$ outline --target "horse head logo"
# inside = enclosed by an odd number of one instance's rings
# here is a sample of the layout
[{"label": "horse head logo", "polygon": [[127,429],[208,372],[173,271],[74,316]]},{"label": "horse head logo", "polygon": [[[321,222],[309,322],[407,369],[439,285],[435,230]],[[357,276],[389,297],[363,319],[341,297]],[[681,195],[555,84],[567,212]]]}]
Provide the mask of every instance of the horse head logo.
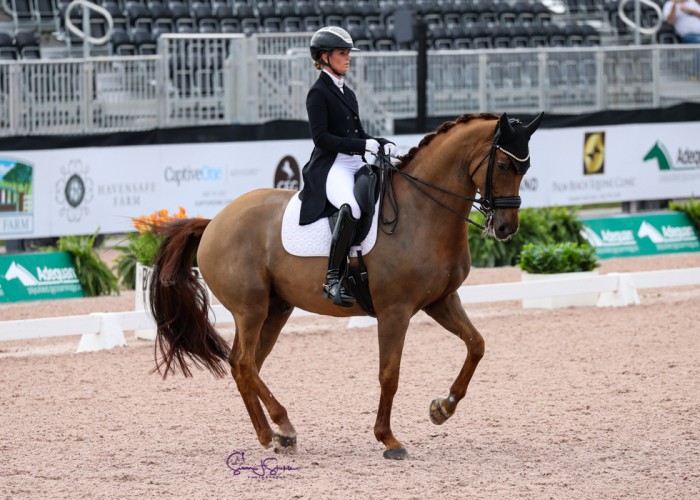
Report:
[{"label": "horse head logo", "polygon": [[37,286],[39,282],[28,270],[21,265],[13,261],[5,274],[5,280],[19,279],[21,283],[25,286]]},{"label": "horse head logo", "polygon": [[663,243],[665,240],[664,236],[654,227],[644,220],[641,225],[637,234],[639,238],[645,237],[649,237],[652,242],[656,244],[659,243]]}]

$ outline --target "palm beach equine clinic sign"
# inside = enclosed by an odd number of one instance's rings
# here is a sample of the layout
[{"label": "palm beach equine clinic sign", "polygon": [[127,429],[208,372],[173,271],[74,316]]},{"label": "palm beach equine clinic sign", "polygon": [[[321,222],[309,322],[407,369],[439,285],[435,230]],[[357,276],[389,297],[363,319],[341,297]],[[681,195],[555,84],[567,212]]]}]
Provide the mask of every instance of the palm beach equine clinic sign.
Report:
[{"label": "palm beach equine clinic sign", "polygon": [[33,300],[41,300],[78,297],[83,297],[84,293],[73,266],[70,255],[66,252],[54,252],[56,253],[17,254],[0,256],[0,303]]}]

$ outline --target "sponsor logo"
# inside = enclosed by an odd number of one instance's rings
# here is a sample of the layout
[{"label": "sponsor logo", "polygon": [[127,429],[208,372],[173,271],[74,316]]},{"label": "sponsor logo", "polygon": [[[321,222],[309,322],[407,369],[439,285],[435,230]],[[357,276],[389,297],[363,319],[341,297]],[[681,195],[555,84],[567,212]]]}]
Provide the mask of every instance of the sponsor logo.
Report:
[{"label": "sponsor logo", "polygon": [[145,181],[141,182],[118,183],[98,185],[97,194],[102,197],[110,197],[113,207],[136,207],[142,205],[142,195],[145,195],[156,192],[156,183],[151,181]]},{"label": "sponsor logo", "polygon": [[166,182],[174,183],[179,187],[181,183],[198,182],[215,182],[224,180],[223,169],[212,167],[208,165],[197,168],[188,167],[176,168],[170,166],[165,167],[164,176]]},{"label": "sponsor logo", "polygon": [[675,155],[671,154],[662,142],[657,141],[647,153],[644,157],[643,161],[649,161],[656,160],[659,170],[664,171],[696,170],[700,169],[700,149],[691,149],[687,147],[679,147]]},{"label": "sponsor logo", "polygon": [[692,226],[678,226],[662,225],[660,231],[650,223],[643,221],[640,226],[637,235],[640,239],[646,237],[650,239],[652,243],[657,244],[671,243],[691,241],[695,241],[696,237]]},{"label": "sponsor logo", "polygon": [[599,256],[604,256],[663,253],[697,250],[700,246],[695,230],[685,214],[676,213],[645,216],[628,216],[624,218],[601,219],[584,221],[581,234],[596,250]]},{"label": "sponsor logo", "polygon": [[36,273],[32,274],[28,269],[13,260],[4,276],[7,281],[17,279],[26,287],[34,287],[42,285],[70,284],[78,283],[78,278],[73,267],[51,268],[46,266],[36,268]]},{"label": "sponsor logo", "polygon": [[585,175],[604,174],[605,166],[605,132],[592,132],[590,133],[586,133],[584,139],[584,144],[583,173]]},{"label": "sponsor logo", "polygon": [[33,229],[34,186],[33,179],[33,167],[29,162],[0,157],[0,235],[31,233]]},{"label": "sponsor logo", "polygon": [[602,229],[599,234],[589,227],[585,225],[581,232],[582,236],[594,247],[599,248],[599,247],[636,246],[636,241],[634,231],[629,229],[619,230],[614,230]]},{"label": "sponsor logo", "polygon": [[274,187],[280,189],[299,190],[301,183],[301,176],[299,167],[297,161],[293,157],[288,155],[281,159],[275,171],[274,182]]},{"label": "sponsor logo", "polygon": [[61,167],[61,176],[56,183],[55,190],[56,201],[59,207],[59,215],[71,222],[80,222],[83,216],[89,213],[89,204],[93,198],[93,182],[90,176],[90,167],[82,162],[80,159],[74,159],[69,161],[67,165]]}]

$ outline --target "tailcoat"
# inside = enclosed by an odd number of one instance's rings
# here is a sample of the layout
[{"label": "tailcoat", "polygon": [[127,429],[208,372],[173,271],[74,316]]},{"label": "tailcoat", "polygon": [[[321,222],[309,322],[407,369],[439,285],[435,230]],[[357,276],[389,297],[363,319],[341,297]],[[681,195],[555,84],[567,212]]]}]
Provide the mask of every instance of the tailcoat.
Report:
[{"label": "tailcoat", "polygon": [[307,96],[306,103],[310,130],[314,146],[309,162],[302,168],[303,188],[300,194],[301,202],[300,225],[310,224],[321,218],[329,216],[337,210],[326,198],[326,179],[338,153],[353,155],[364,155],[366,140],[373,138],[364,131],[360,120],[358,103],[354,92],[346,85],[340,90],[329,75],[322,71],[318,79],[310,89]]}]

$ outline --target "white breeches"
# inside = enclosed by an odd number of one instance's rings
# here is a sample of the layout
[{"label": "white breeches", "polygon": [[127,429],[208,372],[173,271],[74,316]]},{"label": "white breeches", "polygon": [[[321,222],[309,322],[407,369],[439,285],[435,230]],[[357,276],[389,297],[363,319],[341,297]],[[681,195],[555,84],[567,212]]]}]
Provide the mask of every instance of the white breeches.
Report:
[{"label": "white breeches", "polygon": [[352,156],[338,153],[337,157],[328,174],[326,185],[326,194],[329,202],[337,208],[339,208],[344,204],[348,204],[351,208],[353,217],[358,220],[362,214],[354,195],[354,175],[364,164],[361,156]]}]

